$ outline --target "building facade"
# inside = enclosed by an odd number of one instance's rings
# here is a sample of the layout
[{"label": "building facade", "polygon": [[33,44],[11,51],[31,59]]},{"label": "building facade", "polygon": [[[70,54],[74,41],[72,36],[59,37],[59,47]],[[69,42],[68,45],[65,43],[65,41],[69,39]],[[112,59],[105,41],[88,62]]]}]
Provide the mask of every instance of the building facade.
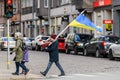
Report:
[{"label": "building facade", "polygon": [[113,0],[113,35],[119,36],[120,38],[120,0]]},{"label": "building facade", "polygon": [[[87,10],[84,13],[84,15],[88,17],[94,24],[101,28],[102,28],[103,32],[101,33],[95,32],[97,31],[92,31],[80,28],[75,27],[77,26],[71,27],[70,27],[62,34],[73,32],[86,33],[91,34],[95,33],[95,35],[102,34],[107,35],[108,33],[112,33],[115,35],[116,35],[120,36],[119,29],[118,30],[119,22],[119,5],[117,2],[120,0],[114,0],[113,3],[113,10],[112,7],[112,0],[13,0],[13,11],[14,15],[13,16],[10,20],[10,32],[11,34],[18,31],[22,32],[25,36],[30,37],[35,37],[41,34],[44,35],[49,35],[55,33],[55,34],[59,34],[71,21],[75,19],[77,15],[79,15],[83,10]],[[7,20],[8,19],[4,18],[4,0],[0,0],[0,7],[1,5],[0,12],[0,36],[6,36],[7,34],[7,26],[6,24]],[[114,18],[114,22],[113,20]]]},{"label": "building facade", "polygon": [[5,36],[7,36],[7,30],[6,32],[7,26],[6,22],[7,24],[7,20],[4,16],[4,0],[0,0],[0,37]]},{"label": "building facade", "polygon": [[[78,9],[79,13],[80,14],[84,9],[85,11],[83,14],[87,17],[93,22],[94,22],[93,19],[93,2],[96,0],[71,0],[73,5],[75,5],[77,11]],[[81,33],[92,34],[94,33],[94,31],[88,30],[81,28],[76,29],[80,31],[77,32]]]},{"label": "building facade", "polygon": [[20,25],[21,21],[21,0],[13,0],[13,14],[14,14],[12,18],[11,17],[10,25],[11,23],[10,28],[10,33],[12,34],[19,31],[20,33],[21,31],[21,23]]},{"label": "building facade", "polygon": [[97,26],[101,28],[102,29],[102,33],[100,33],[96,31],[95,32],[95,36],[100,35],[109,35],[107,34],[112,33],[113,25],[113,17],[112,13],[113,15],[112,6],[112,0],[98,0],[94,2],[93,1],[93,6],[94,10],[93,15],[93,21],[96,25]]},{"label": "building facade", "polygon": [[[36,0],[36,6],[37,4],[36,11],[36,16],[37,16],[39,20],[37,20],[37,25],[38,31],[36,31],[40,34],[45,35],[49,35],[50,34],[49,27],[49,22],[48,18],[51,18],[50,17],[50,9],[47,7],[49,7],[48,0]],[[48,14],[48,12],[49,12],[49,13]],[[49,14],[49,17],[48,16]]]},{"label": "building facade", "polygon": [[[18,31],[21,31],[20,20],[20,0],[13,0],[13,16],[14,17],[10,18],[10,29],[9,33],[10,31],[10,35],[11,37],[12,33],[14,33]],[[4,0],[0,0],[0,7],[1,5],[0,10],[0,35],[1,37],[6,36],[7,36],[7,31],[8,33],[7,28],[7,18],[5,18],[4,9]]]},{"label": "building facade", "polygon": [[36,17],[35,10],[36,5],[35,2],[37,0],[21,0],[21,31],[24,35],[28,37],[32,37],[36,36],[36,20],[39,18]]},{"label": "building facade", "polygon": [[[59,34],[73,19],[78,15],[78,11],[76,10],[75,6],[71,4],[71,0],[58,0],[58,2],[55,2],[59,4],[55,5],[54,6],[54,1],[55,1],[57,0],[53,0],[53,2],[51,6],[51,23],[50,30],[51,28],[51,33]],[[74,32],[74,29],[76,28],[70,27],[63,33],[63,34],[71,32]]]}]

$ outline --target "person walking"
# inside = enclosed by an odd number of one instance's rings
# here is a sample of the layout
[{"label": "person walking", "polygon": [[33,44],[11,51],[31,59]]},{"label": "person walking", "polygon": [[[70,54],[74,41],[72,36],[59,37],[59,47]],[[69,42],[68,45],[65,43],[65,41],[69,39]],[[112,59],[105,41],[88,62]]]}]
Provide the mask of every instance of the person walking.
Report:
[{"label": "person walking", "polygon": [[13,50],[13,51],[10,52],[11,56],[13,52],[15,52],[15,56],[13,60],[15,61],[16,69],[17,70],[13,73],[11,74],[15,75],[19,75],[19,67],[20,67],[25,71],[25,75],[29,72],[29,68],[28,70],[25,65],[21,64],[21,63],[23,59],[23,55],[24,56],[21,46],[22,48],[23,37],[21,33],[20,32],[16,32],[15,34],[16,46]]},{"label": "person walking", "polygon": [[56,40],[55,42],[55,39],[57,35],[53,34],[53,36],[52,34],[49,40],[50,41],[52,42],[50,44],[46,50],[48,53],[49,51],[49,62],[45,71],[43,72],[39,72],[44,76],[46,76],[53,63],[55,63],[59,70],[60,70],[61,74],[58,76],[65,76],[65,73],[62,67],[59,62],[59,54],[58,45],[58,41]]}]

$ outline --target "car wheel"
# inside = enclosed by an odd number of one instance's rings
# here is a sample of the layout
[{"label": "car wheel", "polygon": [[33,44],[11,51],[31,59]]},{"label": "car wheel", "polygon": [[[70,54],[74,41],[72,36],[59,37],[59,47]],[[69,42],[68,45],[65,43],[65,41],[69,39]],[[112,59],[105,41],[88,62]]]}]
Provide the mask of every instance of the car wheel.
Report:
[{"label": "car wheel", "polygon": [[35,48],[32,44],[32,50],[35,50]]},{"label": "car wheel", "polygon": [[1,48],[1,51],[5,50],[3,49],[5,48]]},{"label": "car wheel", "polygon": [[97,48],[95,55],[95,57],[99,58],[100,57],[100,53],[98,49]]},{"label": "car wheel", "polygon": [[74,52],[74,54],[77,55],[78,53],[77,49],[75,47]]},{"label": "car wheel", "polygon": [[109,60],[114,60],[115,58],[113,56],[112,50],[109,50]]},{"label": "car wheel", "polygon": [[40,51],[44,51],[43,47],[40,47]]},{"label": "car wheel", "polygon": [[67,48],[66,50],[66,54],[70,54],[70,50]]},{"label": "car wheel", "polygon": [[37,44],[35,49],[37,50],[35,51],[39,51],[39,46]]},{"label": "car wheel", "polygon": [[84,49],[83,54],[84,56],[88,56],[88,53],[86,49]]},{"label": "car wheel", "polygon": [[32,50],[35,50],[34,46],[33,48],[32,46]]}]

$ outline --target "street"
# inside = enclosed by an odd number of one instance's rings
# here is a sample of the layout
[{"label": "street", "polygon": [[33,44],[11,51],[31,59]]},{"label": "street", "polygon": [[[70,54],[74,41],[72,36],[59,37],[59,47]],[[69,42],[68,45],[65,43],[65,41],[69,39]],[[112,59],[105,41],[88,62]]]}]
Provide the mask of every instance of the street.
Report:
[{"label": "street", "polygon": [[[27,63],[26,64],[30,70],[30,71],[26,77],[29,80],[42,80],[46,79],[53,80],[68,80],[72,79],[71,80],[75,79],[76,80],[80,80],[80,78],[86,80],[98,80],[102,79],[103,78],[107,80],[107,79],[114,80],[119,80],[120,66],[120,62],[118,61],[110,61],[109,59],[105,58],[96,58],[91,56],[89,57],[84,56],[80,55],[74,55],[62,53],[60,53],[60,62],[64,69],[66,73],[66,76],[62,77],[60,77],[56,76],[60,74],[60,73],[56,66],[53,63],[53,65],[48,73],[46,77],[43,77],[40,73],[40,71],[44,71],[45,67],[46,68],[49,58],[48,54],[47,52],[33,51],[29,51],[29,62]],[[12,55],[10,55],[11,63],[9,66],[9,69],[7,69],[7,64],[6,66],[7,60],[7,51],[1,51],[0,54],[0,80],[3,78],[6,80],[6,78],[24,78],[24,75],[16,76],[11,75],[11,73],[15,71],[15,65],[13,61],[14,54]],[[115,77],[110,78],[110,77],[111,75]],[[104,76],[102,78],[100,78],[100,76]],[[106,79],[105,75],[104,77],[105,74],[107,77]],[[118,76],[116,75],[117,73],[118,75]],[[113,74],[115,75],[112,75]]]}]

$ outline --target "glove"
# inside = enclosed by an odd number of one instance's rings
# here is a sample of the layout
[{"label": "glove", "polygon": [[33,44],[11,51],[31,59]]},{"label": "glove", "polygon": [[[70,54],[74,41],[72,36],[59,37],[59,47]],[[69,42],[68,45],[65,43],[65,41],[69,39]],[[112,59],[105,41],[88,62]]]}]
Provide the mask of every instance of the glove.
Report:
[{"label": "glove", "polygon": [[12,55],[12,52],[10,52],[10,55]]}]

